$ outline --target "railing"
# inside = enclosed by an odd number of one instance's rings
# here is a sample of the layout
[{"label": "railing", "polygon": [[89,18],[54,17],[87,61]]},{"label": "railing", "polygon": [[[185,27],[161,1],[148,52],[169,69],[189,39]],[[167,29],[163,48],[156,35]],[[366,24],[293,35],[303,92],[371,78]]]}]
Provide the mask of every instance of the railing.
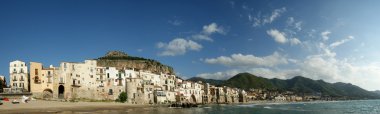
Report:
[{"label": "railing", "polygon": [[52,83],[52,80],[49,78],[47,83]]},{"label": "railing", "polygon": [[77,87],[81,87],[81,85],[79,84],[73,84],[70,86]]},{"label": "railing", "polygon": [[98,78],[95,80],[100,81],[105,81],[105,78]]},{"label": "railing", "polygon": [[20,87],[15,87],[11,88],[3,88],[3,93],[22,93],[27,90],[23,89],[25,88]]}]

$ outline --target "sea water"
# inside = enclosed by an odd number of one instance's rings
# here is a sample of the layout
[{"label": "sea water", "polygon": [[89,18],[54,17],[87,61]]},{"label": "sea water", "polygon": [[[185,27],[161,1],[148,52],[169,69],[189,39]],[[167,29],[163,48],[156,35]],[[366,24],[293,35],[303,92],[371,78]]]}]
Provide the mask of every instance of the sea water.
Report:
[{"label": "sea water", "polygon": [[357,100],[353,101],[336,101],[306,102],[284,103],[279,103],[257,104],[239,104],[217,105],[203,105],[197,108],[182,108],[182,109],[163,107],[153,107],[135,108],[119,110],[103,110],[83,111],[79,112],[71,111],[65,111],[62,113],[108,113],[131,114],[380,114],[380,100]]}]

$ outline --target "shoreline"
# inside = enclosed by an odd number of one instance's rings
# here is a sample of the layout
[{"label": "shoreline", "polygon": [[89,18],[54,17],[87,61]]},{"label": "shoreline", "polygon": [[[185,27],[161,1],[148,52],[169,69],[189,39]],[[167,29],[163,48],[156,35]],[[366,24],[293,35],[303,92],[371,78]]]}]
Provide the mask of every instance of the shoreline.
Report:
[{"label": "shoreline", "polygon": [[[121,110],[125,109],[130,110],[145,108],[167,107],[169,105],[167,104],[152,105],[146,104],[130,104],[126,103],[108,102],[71,102],[51,101],[38,100],[34,101],[30,101],[27,103],[13,104],[10,102],[3,102],[4,104],[0,106],[0,112],[5,113],[53,113],[72,112],[76,112],[80,111],[89,112],[107,110]],[[270,105],[283,104],[306,103],[319,103],[338,102],[342,102],[340,101],[315,101],[299,102],[277,101],[253,101],[249,102],[241,103],[219,104],[202,104],[202,106],[215,105]]]},{"label": "shoreline", "polygon": [[135,104],[120,103],[114,102],[68,102],[52,101],[48,101],[38,100],[36,101],[30,101],[27,103],[13,104],[10,102],[3,102],[4,104],[0,106],[0,112],[3,113],[39,113],[37,112],[53,113],[67,111],[85,111],[104,110],[111,110],[116,109],[114,110],[139,108],[154,107],[158,107],[163,105],[155,105]]}]

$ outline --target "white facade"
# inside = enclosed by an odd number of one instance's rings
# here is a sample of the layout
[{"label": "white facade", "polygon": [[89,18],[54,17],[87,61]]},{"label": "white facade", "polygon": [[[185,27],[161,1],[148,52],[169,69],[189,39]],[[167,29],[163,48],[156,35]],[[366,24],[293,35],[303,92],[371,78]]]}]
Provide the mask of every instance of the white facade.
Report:
[{"label": "white facade", "polygon": [[58,90],[59,91],[61,85],[64,86],[64,93],[63,93],[65,98],[91,98],[88,96],[94,96],[94,95],[96,91],[96,87],[100,85],[96,83],[96,67],[97,65],[96,60],[86,60],[84,61],[86,62],[82,63],[62,62],[60,66],[60,76],[58,76],[59,83]]},{"label": "white facade", "polygon": [[28,79],[29,81],[28,74],[28,70],[27,66],[24,62],[17,60],[15,61],[10,62],[9,72],[10,74],[10,84],[12,88],[23,88],[25,92],[26,91],[29,91],[29,86]]}]

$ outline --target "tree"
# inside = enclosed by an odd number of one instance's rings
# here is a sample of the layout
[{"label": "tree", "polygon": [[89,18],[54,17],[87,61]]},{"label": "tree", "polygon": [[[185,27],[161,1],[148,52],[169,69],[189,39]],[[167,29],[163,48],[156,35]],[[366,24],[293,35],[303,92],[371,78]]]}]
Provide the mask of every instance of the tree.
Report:
[{"label": "tree", "polygon": [[125,103],[127,100],[127,93],[125,92],[121,92],[123,93],[120,93],[117,100],[115,101]]},{"label": "tree", "polygon": [[7,86],[5,77],[4,80],[0,79],[0,93],[4,92],[3,91],[3,88],[6,88]]}]

